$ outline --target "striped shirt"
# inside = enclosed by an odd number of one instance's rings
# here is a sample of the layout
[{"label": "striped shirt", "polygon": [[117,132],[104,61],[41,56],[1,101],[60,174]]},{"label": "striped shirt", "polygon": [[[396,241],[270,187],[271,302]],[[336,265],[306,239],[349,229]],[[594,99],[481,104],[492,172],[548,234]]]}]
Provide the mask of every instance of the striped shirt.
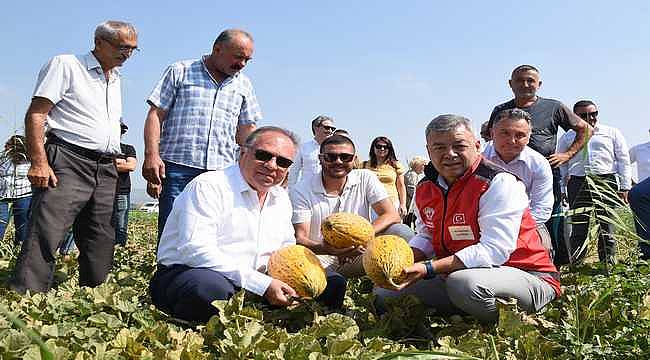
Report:
[{"label": "striped shirt", "polygon": [[22,162],[15,164],[8,158],[5,157],[0,160],[0,199],[15,199],[30,196],[32,191],[30,182],[27,177],[27,174],[30,167],[30,162]]},{"label": "striped shirt", "polygon": [[167,113],[162,125],[160,144],[160,155],[163,160],[186,166],[211,170],[222,169],[236,162],[236,146],[235,137],[238,125],[254,124],[263,117],[250,80],[240,72],[218,83],[210,74],[203,59],[180,61],[169,66],[147,100],[149,104],[158,107]]}]

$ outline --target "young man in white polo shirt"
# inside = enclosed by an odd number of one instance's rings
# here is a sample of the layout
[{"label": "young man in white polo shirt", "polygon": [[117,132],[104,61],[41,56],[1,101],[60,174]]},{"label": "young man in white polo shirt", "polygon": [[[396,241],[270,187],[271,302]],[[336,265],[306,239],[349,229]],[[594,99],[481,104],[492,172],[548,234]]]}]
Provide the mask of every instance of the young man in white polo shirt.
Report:
[{"label": "young man in white polo shirt", "polygon": [[321,222],[331,214],[339,212],[350,212],[370,220],[370,207],[378,216],[372,223],[376,234],[391,234],[401,236],[407,241],[414,235],[410,228],[403,224],[385,189],[376,176],[371,171],[352,168],[356,154],[354,143],[347,137],[340,135],[334,135],[321,142],[319,157],[322,171],[304,179],[293,188],[290,193],[293,210],[292,220],[297,242],[312,249],[319,257],[326,268],[331,271],[338,272],[347,277],[362,276],[364,273],[360,259],[364,249],[360,247],[341,249],[332,248],[322,241]]},{"label": "young man in white polo shirt", "polygon": [[74,224],[74,235],[79,251],[79,286],[97,286],[104,281],[112,265],[115,231],[111,223],[117,178],[114,160],[120,153],[120,120],[122,113],[120,76],[118,69],[137,49],[137,33],[133,24],[117,21],[106,21],[95,29],[94,50],[84,55],[60,55],[53,58],[41,69],[31,103],[26,115],[25,126],[28,147],[32,161],[28,176],[34,190],[33,194],[28,236],[23,243],[11,286],[18,292],[43,292],[49,290],[52,285],[56,251],[68,230]]}]

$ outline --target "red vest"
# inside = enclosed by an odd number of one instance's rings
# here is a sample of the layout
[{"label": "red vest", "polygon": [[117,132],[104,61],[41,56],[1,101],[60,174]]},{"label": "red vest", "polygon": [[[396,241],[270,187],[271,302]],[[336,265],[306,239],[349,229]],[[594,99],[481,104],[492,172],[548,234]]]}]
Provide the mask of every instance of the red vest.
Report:
[{"label": "red vest", "polygon": [[[438,173],[429,163],[425,169],[425,178],[417,185],[415,199],[420,218],[432,236],[432,244],[436,257],[440,259],[454,254],[464,248],[479,242],[481,232],[478,221],[479,199],[489,187],[493,178],[499,173],[507,171],[495,164],[479,157],[466,172],[451,185],[446,194],[443,188],[437,183]],[[523,270],[550,274],[540,276],[553,287],[559,296],[560,292],[559,275],[547,252],[543,247],[537,231],[535,221],[527,208],[523,215],[516,247],[503,265],[518,268]],[[451,226],[457,240],[452,240]]]}]

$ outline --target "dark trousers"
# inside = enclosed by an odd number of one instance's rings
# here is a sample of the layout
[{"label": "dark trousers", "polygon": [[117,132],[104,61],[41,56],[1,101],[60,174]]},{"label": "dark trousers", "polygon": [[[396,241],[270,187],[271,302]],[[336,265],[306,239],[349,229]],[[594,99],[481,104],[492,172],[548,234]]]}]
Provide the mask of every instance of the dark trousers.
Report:
[{"label": "dark trousers", "polygon": [[637,234],[645,241],[639,241],[639,247],[641,251],[641,258],[648,260],[650,260],[650,178],[648,178],[633,187],[629,193],[629,200],[630,206],[635,216],[635,225]]},{"label": "dark trousers", "polygon": [[58,180],[57,187],[41,188],[34,188],[31,207],[31,216],[28,227],[28,235],[23,243],[16,265],[11,285],[18,292],[32,291],[41,292],[49,290],[52,285],[56,252],[70,227],[74,224],[74,237],[79,249],[79,286],[97,286],[104,281],[111,268],[113,256],[115,230],[111,221],[117,177],[117,171],[111,159],[92,160],[60,145],[47,143],[45,147],[49,165],[53,170]]},{"label": "dark trousers", "polygon": [[[595,189],[590,186],[585,177],[575,176],[570,177],[567,188],[570,209],[575,209],[594,206],[595,210],[596,216],[607,216],[606,209],[593,200],[601,202],[613,207],[617,205],[609,199],[617,194],[618,190],[615,175],[611,174],[605,175],[593,175],[594,180],[597,184],[601,184],[609,188],[606,195],[602,189]],[[586,254],[586,251],[579,251],[588,237],[590,226],[590,218],[591,212],[578,213],[571,216],[572,228],[570,242],[571,254],[574,262],[580,262]],[[611,262],[615,259],[616,249],[616,244],[613,234],[613,226],[605,220],[595,219],[599,227],[598,248],[598,254],[601,262],[606,260]]]},{"label": "dark trousers", "polygon": [[562,213],[561,175],[560,174],[559,168],[552,168],[553,180],[553,192],[554,200],[552,213],[551,217],[545,224],[550,235],[553,249],[552,253],[554,254],[553,260],[556,265],[563,265],[569,263],[569,251],[567,241],[565,238],[564,233],[565,219]]},{"label": "dark trousers", "polygon": [[[240,288],[236,287],[232,282],[219,273],[205,268],[193,268],[185,265],[159,266],[150,282],[149,288],[152,301],[155,306],[174,317],[188,321],[207,322],[211,316],[217,314],[217,309],[210,304],[215,300],[226,300],[233,296]],[[346,286],[346,280],[342,275],[335,273],[328,273],[326,290],[316,299],[333,308],[338,308],[342,307]]]}]

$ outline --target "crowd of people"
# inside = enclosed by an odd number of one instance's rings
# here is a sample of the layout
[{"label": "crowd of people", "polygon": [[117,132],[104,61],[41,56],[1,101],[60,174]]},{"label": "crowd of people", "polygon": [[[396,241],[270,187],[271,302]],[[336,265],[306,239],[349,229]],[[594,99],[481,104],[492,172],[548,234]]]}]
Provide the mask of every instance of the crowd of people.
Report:
[{"label": "crowd of people", "polygon": [[[583,260],[589,219],[576,214],[570,238],[564,239],[562,205],[567,199],[572,209],[594,206],[600,215],[608,204],[631,203],[639,235],[647,240],[650,221],[650,142],[628,149],[620,130],[599,123],[597,105],[588,99],[577,102],[572,110],[558,101],[536,95],[542,83],[539,70],[529,64],[514,68],[509,83],[515,98],[496,107],[476,138],[470,119],[452,113],[434,117],[423,130],[428,158],[414,157],[407,170],[398,160],[395,144],[385,135],[373,139],[366,161],[360,161],[353,135],[335,126],[334,118],[322,114],[310,122],[313,138],[301,144],[292,131],[276,126],[256,127],[262,116],[251,80],[241,72],[254,53],[254,37],[244,30],[227,29],[216,37],[209,55],[169,65],[147,99],[149,109],[145,120],[143,173],[149,194],[159,200],[157,267],[149,286],[152,303],[170,315],[187,321],[205,321],[217,311],[210,303],[244,289],[279,307],[293,303],[297,294],[289,285],[265,273],[270,253],[284,246],[297,243],[314,250],[327,273],[327,287],[317,300],[336,310],[342,306],[348,279],[365,275],[361,260],[363,245],[338,249],[324,243],[320,225],[331,213],[352,212],[370,221],[376,234],[398,235],[409,242],[417,262],[404,270],[408,280],[394,289],[375,288],[378,311],[383,311],[386,298],[412,293],[441,314],[466,313],[488,324],[497,320],[496,299],[514,297],[525,311],[536,312],[561,295],[558,266]],[[123,123],[119,69],[138,49],[138,34],[133,24],[108,20],[95,29],[93,50],[83,55],[56,55],[41,69],[25,121],[26,137],[13,136],[7,143],[2,170],[2,205],[12,204],[17,241],[21,246],[10,287],[19,292],[46,292],[52,287],[57,248],[70,248],[68,232],[78,248],[79,285],[98,286],[110,272],[115,244],[126,244],[130,186],[129,174],[137,165],[135,148],[120,141],[128,126]],[[610,224],[599,220],[598,258],[606,263],[616,262],[616,245]],[[620,203],[606,198],[593,179],[620,197]],[[638,163],[640,183],[632,187],[631,162]],[[640,242],[642,258],[650,257],[650,245]],[[567,131],[558,142],[558,128]]]}]

